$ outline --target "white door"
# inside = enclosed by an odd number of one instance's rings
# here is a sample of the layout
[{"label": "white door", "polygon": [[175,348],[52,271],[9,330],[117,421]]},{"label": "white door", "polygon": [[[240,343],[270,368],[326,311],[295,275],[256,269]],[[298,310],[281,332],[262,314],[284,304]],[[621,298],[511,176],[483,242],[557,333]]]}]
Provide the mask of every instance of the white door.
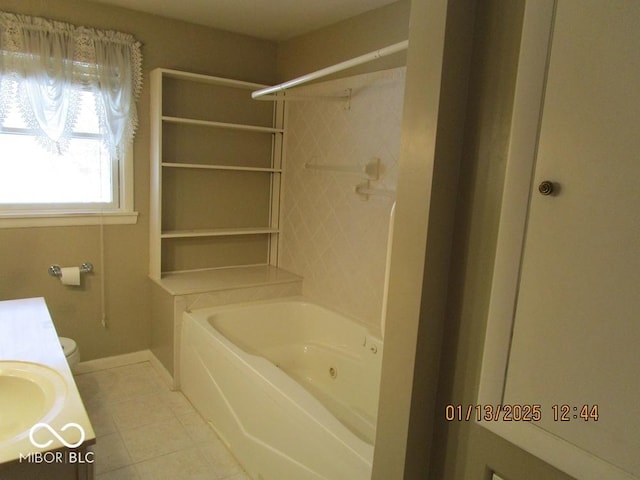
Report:
[{"label": "white door", "polygon": [[[542,405],[542,419],[534,425],[633,474],[640,477],[640,0],[558,0],[557,4],[534,175],[533,180],[503,404]],[[546,196],[537,190],[543,181],[552,182],[553,192]]]}]

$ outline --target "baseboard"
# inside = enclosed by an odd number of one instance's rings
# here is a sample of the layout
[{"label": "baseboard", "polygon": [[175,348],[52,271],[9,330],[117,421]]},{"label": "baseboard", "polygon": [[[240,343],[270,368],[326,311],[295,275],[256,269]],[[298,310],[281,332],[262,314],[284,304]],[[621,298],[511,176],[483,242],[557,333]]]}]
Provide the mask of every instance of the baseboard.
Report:
[{"label": "baseboard", "polygon": [[171,389],[175,390],[174,380],[171,374],[150,350],[143,350],[135,352],[81,362],[74,367],[73,372],[75,375],[95,372],[102,370],[126,366],[148,361],[154,369],[159,375],[162,381]]},{"label": "baseboard", "polygon": [[150,361],[150,357],[156,357],[148,350],[143,350],[141,351],[133,352],[114,356],[101,358],[78,363],[73,370],[74,374],[90,373],[106,369],[130,365],[147,361]]},{"label": "baseboard", "polygon": [[171,374],[165,367],[162,363],[153,353],[154,352],[149,351],[149,361],[151,365],[158,374],[163,382],[172,390],[177,390],[173,376]]}]

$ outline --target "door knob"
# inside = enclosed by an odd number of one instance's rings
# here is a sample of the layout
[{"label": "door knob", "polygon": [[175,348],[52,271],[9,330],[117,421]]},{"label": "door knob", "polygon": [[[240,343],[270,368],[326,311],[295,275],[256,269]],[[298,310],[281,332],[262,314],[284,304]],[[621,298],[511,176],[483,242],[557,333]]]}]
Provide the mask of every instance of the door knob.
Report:
[{"label": "door knob", "polygon": [[542,181],[539,185],[538,189],[540,194],[545,195],[545,196],[552,195],[554,192],[554,186],[553,182],[549,181]]}]

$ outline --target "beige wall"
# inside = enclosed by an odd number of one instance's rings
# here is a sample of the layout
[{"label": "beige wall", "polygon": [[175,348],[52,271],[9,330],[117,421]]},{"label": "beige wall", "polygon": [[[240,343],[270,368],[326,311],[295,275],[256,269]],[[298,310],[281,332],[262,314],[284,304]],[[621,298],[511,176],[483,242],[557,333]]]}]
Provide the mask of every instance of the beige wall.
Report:
[{"label": "beige wall", "polygon": [[467,86],[472,42],[474,0],[414,0],[412,3],[400,166],[398,186],[396,223],[392,249],[385,346],[380,397],[379,419],[373,478],[379,480],[390,478],[420,479],[427,478],[430,471],[430,446],[441,439],[431,436],[436,414],[435,404],[442,330],[445,319],[445,307],[450,254],[465,114]]},{"label": "beige wall", "polygon": [[[333,25],[280,43],[278,47],[278,75],[281,82],[293,78],[407,39],[408,35],[410,0],[401,0],[394,3]],[[343,76],[391,68],[406,65],[406,54],[402,52],[361,66],[352,68],[338,75]]]},{"label": "beige wall", "polygon": [[[0,10],[45,17],[91,27],[124,31],[133,34],[143,45],[145,83],[138,105],[140,123],[135,142],[135,208],[140,213],[137,225],[105,226],[105,266],[100,265],[100,228],[95,226],[79,227],[0,229],[0,300],[39,296],[45,297],[59,334],[75,338],[80,346],[82,358],[88,360],[149,348],[152,328],[151,283],[148,277],[149,151],[149,92],[148,73],[152,68],[165,67],[262,83],[273,83],[276,79],[276,47],[273,43],[113,7],[76,0],[0,0]],[[86,261],[95,263],[95,273],[85,276],[85,285],[80,288],[65,287],[46,273],[49,264],[78,265]],[[106,282],[106,307],[108,330],[101,327],[101,281],[104,275]]]}]

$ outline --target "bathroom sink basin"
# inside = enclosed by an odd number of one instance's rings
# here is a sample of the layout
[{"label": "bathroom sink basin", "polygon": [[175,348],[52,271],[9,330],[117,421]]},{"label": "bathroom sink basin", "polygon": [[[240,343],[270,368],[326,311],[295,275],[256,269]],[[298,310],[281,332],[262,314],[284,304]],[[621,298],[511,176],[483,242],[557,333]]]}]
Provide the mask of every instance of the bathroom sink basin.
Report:
[{"label": "bathroom sink basin", "polygon": [[67,391],[65,379],[55,370],[47,366],[35,363],[18,361],[0,361],[0,445],[26,437],[33,426],[40,422],[46,422],[54,418],[61,409],[65,401]]}]

